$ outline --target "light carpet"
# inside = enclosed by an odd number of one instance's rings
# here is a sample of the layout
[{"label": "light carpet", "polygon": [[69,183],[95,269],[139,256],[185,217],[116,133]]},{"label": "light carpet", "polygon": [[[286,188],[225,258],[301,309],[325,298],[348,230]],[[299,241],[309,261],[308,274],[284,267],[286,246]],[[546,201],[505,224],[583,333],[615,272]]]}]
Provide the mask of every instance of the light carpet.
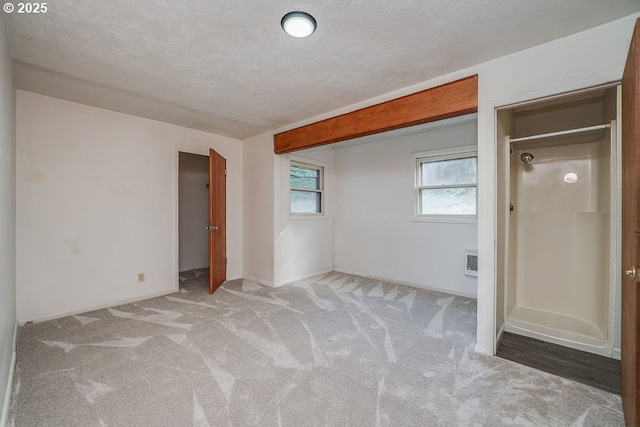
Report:
[{"label": "light carpet", "polygon": [[339,273],[332,273],[274,289],[244,280],[229,281],[212,295],[202,286],[188,286],[171,295],[22,327],[19,331],[18,359],[9,423],[16,426],[202,426],[225,425],[296,426],[319,425],[396,426],[511,425],[592,426],[623,425],[621,402],[618,396],[504,360],[475,353],[476,300]]}]

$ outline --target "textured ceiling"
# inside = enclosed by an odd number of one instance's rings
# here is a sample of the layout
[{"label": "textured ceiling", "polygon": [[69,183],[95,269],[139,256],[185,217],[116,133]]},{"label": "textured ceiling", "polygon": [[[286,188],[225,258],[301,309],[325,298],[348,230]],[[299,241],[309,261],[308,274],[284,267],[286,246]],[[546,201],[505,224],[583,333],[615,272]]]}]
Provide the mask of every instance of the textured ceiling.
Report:
[{"label": "textured ceiling", "polygon": [[[347,0],[338,2],[325,0],[262,0],[258,1],[226,0],[135,0],[54,0],[45,15],[6,14],[18,88],[130,114],[137,115],[241,139],[370,98],[561,37],[640,11],[640,0]],[[280,17],[292,10],[305,10],[318,20],[318,30],[308,39],[293,39],[280,30]]]}]

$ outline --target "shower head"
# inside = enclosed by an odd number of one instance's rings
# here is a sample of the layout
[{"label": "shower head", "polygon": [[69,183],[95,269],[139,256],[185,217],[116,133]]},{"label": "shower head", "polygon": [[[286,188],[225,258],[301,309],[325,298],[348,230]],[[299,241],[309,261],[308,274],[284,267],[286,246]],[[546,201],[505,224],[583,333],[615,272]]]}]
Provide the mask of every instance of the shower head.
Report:
[{"label": "shower head", "polygon": [[526,165],[530,163],[534,158],[534,157],[531,153],[525,152],[520,155],[520,157],[522,162]]}]

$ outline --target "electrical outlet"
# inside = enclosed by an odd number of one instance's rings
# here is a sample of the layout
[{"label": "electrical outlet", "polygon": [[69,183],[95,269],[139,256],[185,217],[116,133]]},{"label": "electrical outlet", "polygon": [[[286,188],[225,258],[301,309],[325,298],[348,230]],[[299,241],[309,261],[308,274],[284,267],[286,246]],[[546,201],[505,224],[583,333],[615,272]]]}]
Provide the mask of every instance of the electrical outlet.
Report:
[{"label": "electrical outlet", "polygon": [[145,281],[145,277],[144,273],[138,273],[138,282],[140,283]]}]

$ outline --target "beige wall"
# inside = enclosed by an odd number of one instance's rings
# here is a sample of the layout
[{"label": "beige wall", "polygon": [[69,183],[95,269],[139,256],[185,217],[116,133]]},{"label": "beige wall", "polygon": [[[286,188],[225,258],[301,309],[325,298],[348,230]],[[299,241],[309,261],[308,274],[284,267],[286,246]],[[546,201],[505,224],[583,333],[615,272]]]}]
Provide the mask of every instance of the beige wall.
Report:
[{"label": "beige wall", "polygon": [[[39,319],[175,291],[178,285],[178,151],[207,154],[210,146],[227,159],[227,231],[228,279],[242,277],[242,143],[237,140],[25,92],[17,91],[17,277],[17,314],[19,320]],[[145,283],[137,283],[138,272],[145,272]]]},{"label": "beige wall", "polygon": [[275,158],[273,151],[273,133],[265,133],[243,141],[244,178],[243,183],[244,235],[243,255],[244,259],[244,276],[256,280],[264,285],[273,286],[275,282],[274,271],[275,205],[274,201],[275,197],[274,184],[276,177]]},{"label": "beige wall", "polygon": [[12,368],[14,329],[16,319],[15,230],[16,218],[15,214],[16,198],[15,175],[15,94],[12,75],[12,64],[4,21],[0,16],[0,403],[3,407],[0,421],[0,425],[4,425],[8,411],[8,404],[10,396],[10,373]]}]

